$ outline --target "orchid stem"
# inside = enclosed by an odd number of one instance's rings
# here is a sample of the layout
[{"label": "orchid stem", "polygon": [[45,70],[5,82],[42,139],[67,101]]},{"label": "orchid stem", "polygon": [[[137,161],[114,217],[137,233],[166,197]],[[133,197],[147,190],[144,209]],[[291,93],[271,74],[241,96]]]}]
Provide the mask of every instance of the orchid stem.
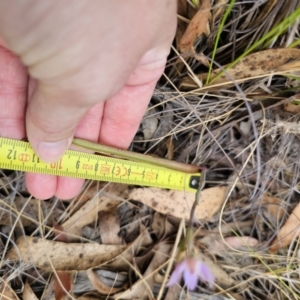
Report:
[{"label": "orchid stem", "polygon": [[201,192],[204,187],[206,178],[206,170],[202,168],[202,173],[200,179],[199,185],[195,196],[195,200],[191,209],[189,223],[187,230],[186,239],[185,238],[186,243],[186,247],[188,256],[191,257],[193,256],[194,240],[194,232],[193,227],[195,216],[195,211],[198,204],[199,204]]}]

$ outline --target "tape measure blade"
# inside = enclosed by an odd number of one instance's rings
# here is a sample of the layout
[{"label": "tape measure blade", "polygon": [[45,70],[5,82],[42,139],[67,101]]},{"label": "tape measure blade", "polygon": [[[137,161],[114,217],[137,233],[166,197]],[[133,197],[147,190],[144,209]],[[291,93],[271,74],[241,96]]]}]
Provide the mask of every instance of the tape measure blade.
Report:
[{"label": "tape measure blade", "polygon": [[194,187],[190,185],[191,176],[199,176],[199,174],[188,174],[143,163],[124,160],[81,152],[70,150],[57,162],[49,164],[42,162],[37,156],[28,142],[19,141],[5,138],[0,138],[0,168],[5,169],[22,171],[69,177],[88,179],[129,184],[162,188],[178,190],[195,191]]}]

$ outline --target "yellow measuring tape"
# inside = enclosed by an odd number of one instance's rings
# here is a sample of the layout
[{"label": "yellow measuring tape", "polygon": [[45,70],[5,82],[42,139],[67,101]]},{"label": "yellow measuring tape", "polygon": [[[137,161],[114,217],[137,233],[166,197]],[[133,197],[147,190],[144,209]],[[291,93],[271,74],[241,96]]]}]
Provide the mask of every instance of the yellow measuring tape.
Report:
[{"label": "yellow measuring tape", "polygon": [[40,161],[28,142],[4,138],[0,138],[0,168],[5,169],[46,174],[69,177],[121,183],[170,189],[196,192],[200,179],[200,173],[195,173],[191,174],[152,165],[145,163],[126,160],[104,156],[69,150],[66,153],[59,161],[51,164]]}]

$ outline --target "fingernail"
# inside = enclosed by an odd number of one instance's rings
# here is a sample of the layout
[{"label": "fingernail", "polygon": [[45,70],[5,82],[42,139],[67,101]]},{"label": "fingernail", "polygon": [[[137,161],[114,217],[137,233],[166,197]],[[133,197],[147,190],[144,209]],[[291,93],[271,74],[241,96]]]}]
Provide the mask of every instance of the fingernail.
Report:
[{"label": "fingernail", "polygon": [[70,144],[70,139],[66,139],[64,140],[53,142],[40,142],[37,147],[37,154],[41,160],[47,163],[51,163],[56,161],[61,158],[61,157],[65,152],[68,148]]}]

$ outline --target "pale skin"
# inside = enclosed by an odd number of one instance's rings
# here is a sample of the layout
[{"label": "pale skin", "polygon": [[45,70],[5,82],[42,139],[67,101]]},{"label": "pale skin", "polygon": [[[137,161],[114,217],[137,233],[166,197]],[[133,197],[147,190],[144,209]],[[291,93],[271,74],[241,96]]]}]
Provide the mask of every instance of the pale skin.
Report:
[{"label": "pale skin", "polygon": [[[42,160],[49,162],[57,161],[69,147],[74,136],[120,148],[127,148],[133,139],[150,99],[157,81],[163,72],[176,26],[176,0],[130,0],[126,1],[112,0],[83,1],[71,0],[60,1],[56,0],[15,0],[13,6],[10,0],[0,0],[0,136],[18,139],[27,137],[36,152]],[[54,195],[62,199],[69,199],[78,194],[83,184],[83,180],[37,174],[26,173],[27,188],[32,195],[40,199],[47,199]]]}]

